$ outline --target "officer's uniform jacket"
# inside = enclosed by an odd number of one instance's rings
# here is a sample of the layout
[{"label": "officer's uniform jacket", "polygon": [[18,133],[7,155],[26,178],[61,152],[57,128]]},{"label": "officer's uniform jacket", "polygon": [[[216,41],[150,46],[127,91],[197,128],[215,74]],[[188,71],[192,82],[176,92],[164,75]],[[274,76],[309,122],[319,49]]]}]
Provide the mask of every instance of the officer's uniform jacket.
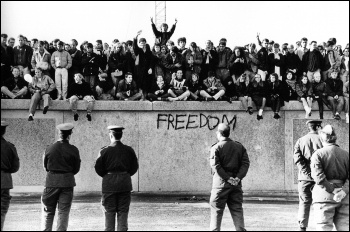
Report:
[{"label": "officer's uniform jacket", "polygon": [[138,162],[137,157],[134,150],[130,147],[126,145],[119,141],[116,141],[108,146],[101,149],[101,150],[95,164],[95,170],[97,174],[103,178],[102,183],[102,192],[125,192],[132,191],[132,186],[131,177],[137,172],[138,168]]},{"label": "officer's uniform jacket", "polygon": [[319,136],[317,132],[309,132],[308,134],[298,139],[298,140],[295,145],[294,150],[294,162],[298,167],[299,171],[298,176],[298,180],[301,181],[313,181],[312,177],[311,176],[311,171],[310,167],[311,159],[312,154],[317,150],[323,147],[322,143]]},{"label": "officer's uniform jacket", "polygon": [[12,189],[13,185],[11,173],[14,173],[18,171],[20,166],[19,159],[15,146],[11,143],[7,141],[2,137],[1,138],[1,189]]},{"label": "officer's uniform jacket", "polygon": [[45,187],[57,187],[61,188],[68,187],[72,187],[76,186],[74,175],[75,175],[79,172],[80,168],[81,161],[78,148],[73,145],[69,144],[69,140],[60,140],[48,147],[45,151],[43,158],[44,167],[47,172]]},{"label": "officer's uniform jacket", "polygon": [[[224,140],[220,141],[212,146],[210,153],[210,163],[213,173],[213,182],[212,189],[223,188],[230,188],[233,186],[226,181],[231,177],[237,177],[241,180],[245,177],[248,171],[250,163],[248,155],[243,145],[237,142],[233,141],[229,138],[225,138]],[[238,184],[241,185],[241,182]]]},{"label": "officer's uniform jacket", "polygon": [[349,153],[341,148],[335,144],[324,144],[323,148],[316,151],[313,155],[311,159],[311,172],[312,176],[316,183],[312,193],[313,202],[328,202],[335,203],[334,199],[333,201],[334,194],[332,194],[335,188],[342,188],[347,195],[347,197],[341,202],[349,204]]}]

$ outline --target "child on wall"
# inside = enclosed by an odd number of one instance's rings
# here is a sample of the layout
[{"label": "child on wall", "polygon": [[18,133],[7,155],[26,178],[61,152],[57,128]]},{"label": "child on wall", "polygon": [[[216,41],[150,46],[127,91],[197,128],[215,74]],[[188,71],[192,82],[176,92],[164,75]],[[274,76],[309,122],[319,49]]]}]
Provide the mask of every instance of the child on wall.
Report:
[{"label": "child on wall", "polygon": [[83,80],[85,78],[79,73],[78,73],[74,75],[74,77],[75,83],[72,84],[68,95],[68,100],[70,104],[71,109],[74,115],[74,121],[78,120],[79,116],[77,112],[77,105],[79,100],[85,100],[83,101],[87,103],[87,113],[86,118],[87,116],[88,121],[91,121],[91,115],[94,105],[95,99],[93,95],[93,93],[90,87],[90,83],[88,83]]},{"label": "child on wall", "polygon": [[300,83],[298,83],[296,87],[296,91],[298,95],[298,99],[303,105],[306,113],[305,118],[309,118],[311,116],[312,112],[312,103],[313,101],[312,96],[313,94],[312,89],[312,85],[309,79],[306,75],[304,75],[301,80]]}]

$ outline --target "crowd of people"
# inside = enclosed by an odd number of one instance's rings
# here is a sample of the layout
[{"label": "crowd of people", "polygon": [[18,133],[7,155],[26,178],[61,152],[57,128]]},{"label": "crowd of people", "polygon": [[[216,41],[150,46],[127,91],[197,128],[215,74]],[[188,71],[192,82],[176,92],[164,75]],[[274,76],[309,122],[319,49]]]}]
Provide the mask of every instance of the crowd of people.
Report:
[{"label": "crowd of people", "polygon": [[[43,114],[47,112],[50,98],[57,100],[65,100],[70,103],[74,116],[74,120],[78,120],[77,101],[84,100],[87,104],[87,118],[90,122],[95,100],[152,101],[229,101],[241,101],[248,114],[253,114],[253,101],[258,109],[257,119],[262,120],[265,106],[272,108],[275,120],[280,118],[280,110],[284,102],[299,100],[305,109],[305,119],[312,115],[312,102],[317,101],[319,108],[319,117],[323,119],[324,105],[333,111],[334,119],[341,120],[340,114],[344,109],[347,124],[349,120],[349,44],[343,50],[334,37],[325,42],[319,43],[303,38],[294,45],[285,43],[280,44],[268,39],[259,40],[261,35],[257,34],[257,42],[242,46],[237,46],[232,50],[226,46],[227,40],[223,37],[216,48],[211,40],[205,41],[205,48],[200,48],[194,41],[187,46],[187,39],[183,36],[177,40],[177,47],[171,38],[176,28],[177,19],[169,32],[167,24],[163,24],[159,32],[151,17],[152,27],[156,40],[151,49],[145,38],[138,38],[143,31],[139,31],[134,39],[124,42],[114,39],[111,45],[98,40],[94,44],[84,41],[78,49],[78,41],[74,39],[66,43],[57,38],[51,42],[34,39],[30,41],[23,35],[18,35],[18,45],[14,47],[15,39],[1,34],[1,88],[2,98],[20,99],[31,98],[30,113],[28,120],[32,121],[39,101],[44,100]],[[27,83],[24,79],[26,75],[33,75]]]}]

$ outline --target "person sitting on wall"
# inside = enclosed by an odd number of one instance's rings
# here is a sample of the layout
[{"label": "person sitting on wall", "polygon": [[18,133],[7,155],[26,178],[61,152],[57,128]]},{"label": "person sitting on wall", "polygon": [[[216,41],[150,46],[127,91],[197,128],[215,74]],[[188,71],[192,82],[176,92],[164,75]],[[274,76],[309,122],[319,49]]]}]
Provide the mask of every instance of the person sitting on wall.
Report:
[{"label": "person sitting on wall", "polygon": [[299,82],[296,86],[296,91],[298,95],[298,99],[303,105],[306,113],[305,118],[309,118],[311,116],[312,112],[312,101],[313,103],[312,94],[313,96],[312,89],[312,83],[311,83],[306,75],[304,75],[301,79],[300,84]]},{"label": "person sitting on wall", "polygon": [[204,89],[200,91],[200,95],[207,101],[211,101],[215,100],[216,101],[220,99],[224,96],[226,90],[219,79],[215,77],[215,73],[213,71],[209,71],[208,74],[208,78],[204,80],[203,85],[203,87]]},{"label": "person sitting on wall", "polygon": [[98,77],[96,89],[97,100],[114,100],[116,93],[116,88],[113,83],[111,76],[110,76],[106,73],[102,73],[98,75]]},{"label": "person sitting on wall", "polygon": [[349,81],[348,81],[344,84],[343,91],[344,99],[345,103],[345,107],[346,119],[346,123],[349,124]]},{"label": "person sitting on wall", "polygon": [[[237,91],[239,99],[241,102],[245,111],[249,113],[251,115],[253,114],[252,99],[249,95],[249,91],[251,86],[249,79],[245,73],[244,73],[238,78],[237,87]],[[258,120],[263,119],[259,117]]]},{"label": "person sitting on wall", "polygon": [[331,78],[327,79],[326,83],[327,85],[327,92],[329,105],[331,105],[331,107],[334,117],[334,119],[339,120],[341,120],[340,114],[343,109],[344,105],[343,88],[343,83],[340,79],[339,77],[339,73],[337,70],[333,70],[331,74]]},{"label": "person sitting on wall", "polygon": [[20,77],[20,69],[17,67],[13,67],[12,74],[12,78],[9,78],[5,80],[1,87],[2,99],[7,98],[16,99],[20,99],[24,98],[27,94],[28,90],[27,86],[28,84],[24,79]]},{"label": "person sitting on wall", "polygon": [[328,103],[327,98],[327,86],[325,82],[321,80],[321,73],[315,73],[314,76],[314,82],[312,85],[312,92],[313,94],[312,99],[315,101],[317,101],[319,107],[319,111],[320,119],[323,119],[324,105],[324,104],[329,108],[331,108]]},{"label": "person sitting on wall", "polygon": [[129,72],[125,74],[125,79],[120,81],[118,85],[117,98],[119,100],[123,100],[127,101],[128,100],[133,101],[140,100],[142,96],[142,95],[138,90],[136,83],[133,79],[133,77],[132,73]]},{"label": "person sitting on wall", "polygon": [[48,110],[49,106],[50,95],[49,95],[56,87],[56,86],[53,80],[47,75],[43,75],[42,73],[42,69],[40,68],[35,68],[35,75],[33,78],[32,82],[29,83],[29,91],[32,95],[30,104],[28,121],[33,121],[33,119],[37,106],[42,98],[44,102],[43,114],[46,114]]},{"label": "person sitting on wall", "polygon": [[170,45],[174,43],[172,41],[168,41],[169,46],[171,46],[171,48],[168,53],[163,60],[163,65],[165,69],[165,80],[167,84],[171,84],[170,83],[172,79],[172,74],[176,72],[179,69],[181,69],[185,67],[185,63],[184,59],[182,55],[176,51],[178,49],[176,48],[177,47]]},{"label": "person sitting on wall", "polygon": [[179,69],[175,72],[177,73],[173,73],[171,83],[170,81],[170,86],[171,86],[168,92],[171,97],[169,97],[169,100],[172,101],[179,101],[184,100],[185,102],[190,95],[190,93],[186,85],[186,81],[183,77],[183,71],[180,69]]},{"label": "person sitting on wall", "polygon": [[190,99],[193,100],[201,100],[200,93],[203,87],[199,80],[199,75],[197,73],[193,73],[191,78],[186,85],[188,86],[188,89],[190,93]]},{"label": "person sitting on wall", "polygon": [[67,101],[69,101],[71,109],[74,115],[74,121],[78,120],[79,116],[77,112],[77,105],[79,100],[83,100],[88,103],[87,104],[87,113],[86,118],[87,116],[88,121],[91,121],[91,113],[93,109],[95,100],[93,96],[93,93],[91,89],[89,84],[83,80],[85,78],[79,73],[74,75],[75,83],[72,84],[69,92]]},{"label": "person sitting on wall", "polygon": [[163,76],[157,76],[157,80],[154,82],[150,93],[148,93],[148,99],[151,101],[156,101],[154,100],[162,101],[166,101],[170,100],[167,98],[171,95],[168,94],[169,87],[165,82]]},{"label": "person sitting on wall", "polygon": [[283,87],[284,87],[281,81],[278,79],[279,77],[276,73],[272,73],[267,83],[267,106],[271,108],[274,113],[274,119],[277,119],[281,118],[279,114],[280,110],[280,108],[284,106],[284,101],[283,96],[285,91]]},{"label": "person sitting on wall", "polygon": [[[265,82],[263,82],[261,77],[260,74],[255,74],[255,80],[251,83],[249,88],[248,91],[248,99],[251,98],[251,100],[255,103],[257,110],[259,110],[257,117],[257,120],[259,120],[263,119],[263,116],[262,116],[264,108],[266,104],[266,86]],[[252,114],[252,109],[251,107],[249,111],[248,109],[249,114]]]}]

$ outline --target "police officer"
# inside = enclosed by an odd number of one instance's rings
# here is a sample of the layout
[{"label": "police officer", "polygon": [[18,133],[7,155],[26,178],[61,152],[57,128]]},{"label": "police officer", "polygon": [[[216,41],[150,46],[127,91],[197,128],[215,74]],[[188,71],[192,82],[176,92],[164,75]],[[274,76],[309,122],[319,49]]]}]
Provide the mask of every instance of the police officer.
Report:
[{"label": "police officer", "polygon": [[337,231],[349,231],[349,153],[339,147],[336,143],[337,137],[333,127],[330,125],[326,125],[320,132],[320,136],[324,147],[316,151],[311,158],[311,174],[316,183],[312,192],[312,196],[314,204],[314,210],[316,226],[316,231],[332,231],[334,225]]},{"label": "police officer", "polygon": [[311,176],[310,162],[312,154],[318,149],[323,148],[322,143],[318,133],[319,128],[321,128],[322,121],[316,120],[310,120],[306,122],[307,127],[308,125],[309,132],[308,134],[298,139],[295,145],[294,150],[294,162],[298,167],[299,171],[298,176],[299,208],[298,215],[299,231],[305,231],[308,226],[309,218],[310,211],[312,203],[312,193],[311,191],[315,183]]},{"label": "police officer", "polygon": [[5,121],[1,121],[1,231],[3,231],[4,224],[5,218],[9,208],[11,198],[10,191],[13,187],[12,178],[11,173],[14,173],[18,171],[20,166],[19,159],[15,146],[11,143],[5,140],[3,136],[5,136],[6,128],[9,124]]},{"label": "police officer", "polygon": [[116,213],[117,215],[117,231],[128,231],[128,215],[131,198],[132,185],[131,178],[138,170],[138,161],[134,150],[130,147],[122,143],[121,140],[124,128],[120,126],[113,126],[108,126],[111,144],[101,149],[101,150],[95,164],[95,170],[97,174],[103,178],[102,183],[102,206],[104,207],[105,219],[105,231],[115,231]]},{"label": "police officer", "polygon": [[242,204],[243,202],[243,196],[241,180],[245,177],[248,171],[250,163],[247,152],[243,145],[237,142],[233,141],[229,138],[230,132],[230,127],[226,124],[219,124],[216,134],[217,134],[218,143],[213,145],[210,152],[210,164],[213,171],[213,182],[210,200],[211,212],[210,230],[215,231],[220,231],[223,214],[226,204],[228,205],[236,230],[237,231],[244,231],[245,227]]},{"label": "police officer", "polygon": [[42,230],[47,231],[52,231],[53,222],[56,209],[56,205],[58,205],[58,210],[57,231],[66,231],[68,227],[69,213],[71,208],[73,197],[73,187],[76,186],[74,175],[75,175],[79,172],[81,161],[78,148],[69,143],[74,125],[70,123],[65,123],[57,126],[59,133],[59,140],[46,149],[43,158],[44,169],[47,171],[45,187],[42,197]]}]

